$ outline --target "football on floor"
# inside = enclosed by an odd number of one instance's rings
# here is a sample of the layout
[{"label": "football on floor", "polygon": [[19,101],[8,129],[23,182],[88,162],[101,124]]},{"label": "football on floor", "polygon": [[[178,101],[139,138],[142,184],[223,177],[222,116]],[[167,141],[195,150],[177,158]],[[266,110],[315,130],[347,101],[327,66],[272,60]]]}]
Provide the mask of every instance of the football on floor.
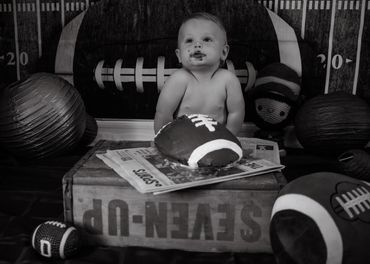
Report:
[{"label": "football on floor", "polygon": [[370,257],[369,245],[370,241],[370,184],[345,175],[329,172],[318,172],[300,177],[288,183],[281,191],[273,207],[270,228],[270,235],[272,248],[278,263],[365,263]]}]

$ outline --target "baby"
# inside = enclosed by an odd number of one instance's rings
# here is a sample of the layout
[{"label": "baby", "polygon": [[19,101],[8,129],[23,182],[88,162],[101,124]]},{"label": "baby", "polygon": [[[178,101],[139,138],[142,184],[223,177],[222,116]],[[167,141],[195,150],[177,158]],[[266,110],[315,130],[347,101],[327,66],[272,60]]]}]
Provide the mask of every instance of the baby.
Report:
[{"label": "baby", "polygon": [[158,99],[154,123],[154,129],[156,134],[162,126],[172,121],[174,117],[178,117],[185,114],[206,114],[223,124],[235,135],[240,131],[243,122],[245,113],[244,100],[239,80],[233,73],[220,67],[226,60],[229,50],[226,33],[224,27],[218,18],[208,13],[194,13],[183,22],[179,30],[178,39],[178,47],[176,50],[176,54],[180,63],[182,64],[182,68],[176,71],[167,79]]}]

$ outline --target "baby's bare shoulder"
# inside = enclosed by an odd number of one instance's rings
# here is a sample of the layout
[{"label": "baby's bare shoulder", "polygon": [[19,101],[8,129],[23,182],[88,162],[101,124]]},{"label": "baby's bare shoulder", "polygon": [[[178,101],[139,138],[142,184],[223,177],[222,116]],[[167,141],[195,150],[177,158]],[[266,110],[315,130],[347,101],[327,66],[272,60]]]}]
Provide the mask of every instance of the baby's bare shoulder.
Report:
[{"label": "baby's bare shoulder", "polygon": [[175,78],[183,80],[188,80],[191,76],[189,72],[186,70],[181,68],[176,70],[171,74],[171,78]]},{"label": "baby's bare shoulder", "polygon": [[187,86],[189,82],[189,78],[188,74],[185,70],[181,69],[177,69],[179,70],[175,70],[165,82],[164,86],[161,92],[161,94],[166,95],[171,95],[175,94],[182,95]]},{"label": "baby's bare shoulder", "polygon": [[222,69],[222,68],[218,70],[215,75],[216,76],[224,78],[229,78],[231,79],[236,78],[236,75],[232,72],[226,69]]},{"label": "baby's bare shoulder", "polygon": [[182,69],[178,69],[173,72],[166,81],[164,87],[164,91],[168,90],[172,90],[173,87],[176,87],[176,89],[183,87],[185,90],[185,88],[189,82],[190,78],[189,77],[189,73],[186,71]]},{"label": "baby's bare shoulder", "polygon": [[222,81],[227,84],[228,83],[232,83],[238,81],[238,79],[234,73],[226,69],[220,69],[216,72],[215,76],[218,80]]}]

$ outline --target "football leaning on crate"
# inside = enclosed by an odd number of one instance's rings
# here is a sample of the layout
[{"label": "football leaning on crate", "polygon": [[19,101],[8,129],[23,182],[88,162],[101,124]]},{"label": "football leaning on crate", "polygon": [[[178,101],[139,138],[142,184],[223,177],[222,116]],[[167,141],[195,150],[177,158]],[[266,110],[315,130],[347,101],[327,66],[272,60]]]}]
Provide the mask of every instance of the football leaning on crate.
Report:
[{"label": "football leaning on crate", "polygon": [[270,235],[272,248],[278,263],[368,263],[370,256],[369,246],[370,242],[370,184],[344,175],[330,172],[319,172],[300,177],[288,183],[280,192],[273,206],[270,227]]}]

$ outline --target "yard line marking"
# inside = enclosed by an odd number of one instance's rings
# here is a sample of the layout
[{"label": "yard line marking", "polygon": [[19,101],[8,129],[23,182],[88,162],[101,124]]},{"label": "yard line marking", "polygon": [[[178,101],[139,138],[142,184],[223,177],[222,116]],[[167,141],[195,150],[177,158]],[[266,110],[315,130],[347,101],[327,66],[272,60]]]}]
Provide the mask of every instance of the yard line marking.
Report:
[{"label": "yard line marking", "polygon": [[41,15],[40,4],[40,0],[36,0],[36,5],[37,23],[37,29],[38,49],[38,53],[39,59],[42,55],[42,47],[41,24]]},{"label": "yard line marking", "polygon": [[361,52],[362,38],[364,26],[365,14],[365,10],[366,0],[362,0],[362,5],[360,19],[359,32],[358,36],[357,47],[356,62],[354,79],[352,93],[355,94],[357,93],[357,86],[359,71],[360,62],[361,56]]},{"label": "yard line marking", "polygon": [[13,7],[13,14],[14,30],[15,48],[16,67],[17,75],[17,80],[20,80],[20,73],[19,56],[19,44],[18,33],[17,16],[17,7],[16,0],[14,0],[12,1]]},{"label": "yard line marking", "polygon": [[336,6],[336,0],[333,0],[331,16],[330,23],[329,39],[328,54],[327,61],[326,70],[325,87],[324,94],[327,94],[329,90],[330,71],[331,67],[332,54],[333,44],[334,24],[335,20]]}]

